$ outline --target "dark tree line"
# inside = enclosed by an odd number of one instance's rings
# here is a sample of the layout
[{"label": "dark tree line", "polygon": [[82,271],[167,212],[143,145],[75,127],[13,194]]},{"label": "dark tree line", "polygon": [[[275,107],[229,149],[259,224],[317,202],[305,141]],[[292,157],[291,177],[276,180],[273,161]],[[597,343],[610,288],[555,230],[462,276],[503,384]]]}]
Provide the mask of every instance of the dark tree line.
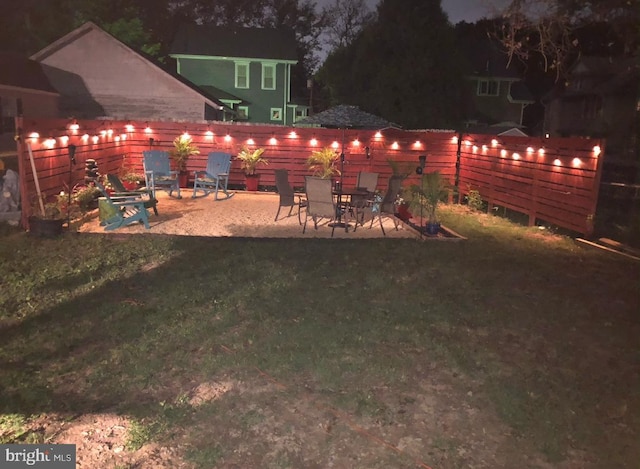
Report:
[{"label": "dark tree line", "polygon": [[[375,12],[368,10],[363,0],[336,0],[321,12],[313,0],[3,0],[3,13],[0,17],[0,49],[30,55],[88,21],[92,21],[132,47],[165,61],[169,46],[179,23],[184,21],[209,24],[291,28],[296,34],[299,63],[293,72],[293,94],[305,95],[307,79],[315,74],[318,90],[317,110],[336,104],[353,104],[409,128],[457,127],[465,115],[465,78],[470,71],[462,51],[465,44],[489,36],[501,42],[512,61],[516,61],[539,94],[564,72],[581,53],[633,56],[637,52],[640,0],[513,0],[498,18],[470,24],[451,25],[438,0],[380,0]],[[330,48],[328,57],[319,69],[319,57],[323,44]]]}]

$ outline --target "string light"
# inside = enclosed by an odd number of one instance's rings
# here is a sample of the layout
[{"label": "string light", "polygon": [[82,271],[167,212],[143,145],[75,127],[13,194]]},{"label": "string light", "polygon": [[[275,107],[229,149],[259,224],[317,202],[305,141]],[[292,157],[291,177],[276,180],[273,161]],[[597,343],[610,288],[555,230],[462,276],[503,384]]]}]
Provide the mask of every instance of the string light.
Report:
[{"label": "string light", "polygon": [[458,138],[457,136],[453,136],[451,139],[451,143],[456,144],[458,143]]},{"label": "string light", "polygon": [[311,146],[317,146],[318,142],[318,141],[314,136],[310,141]]},{"label": "string light", "polygon": [[498,146],[498,142],[499,143],[496,139],[492,139],[491,142],[491,146],[494,147]]},{"label": "string light", "polygon": [[67,145],[67,144],[69,140],[69,136],[65,135],[60,137],[60,141],[62,145]]},{"label": "string light", "polygon": [[382,137],[382,135],[380,131],[377,131],[374,136],[375,139],[381,139]]},{"label": "string light", "polygon": [[79,124],[74,119],[73,123],[70,124],[69,129],[75,133],[79,130]]},{"label": "string light", "polygon": [[147,134],[151,134],[152,132],[152,130],[147,124],[144,131]]},{"label": "string light", "polygon": [[399,149],[399,145],[397,141],[394,141],[391,146],[392,149],[395,150]]},{"label": "string light", "polygon": [[418,140],[416,140],[413,145],[414,148],[420,148],[422,147],[422,143]]},{"label": "string light", "polygon": [[31,132],[29,135],[29,137],[32,141],[32,143],[36,143],[40,136],[39,133],[35,132]]},{"label": "string light", "polygon": [[580,167],[582,165],[582,161],[577,157],[575,157],[572,161],[572,165],[575,167]]},{"label": "string light", "polygon": [[482,151],[485,152],[489,149],[488,148],[486,144],[483,144],[482,147]]},{"label": "string light", "polygon": [[338,149],[340,145],[339,144],[337,141],[333,141],[335,142],[332,142],[331,147],[334,149]]},{"label": "string light", "polygon": [[269,141],[270,144],[272,145],[276,145],[278,143],[276,138],[274,137],[276,136],[272,136]]},{"label": "string light", "polygon": [[295,131],[291,131],[289,134],[289,137],[293,139],[297,138],[297,133]]},{"label": "string light", "polygon": [[43,144],[45,148],[50,149],[54,148],[56,141],[53,137],[50,137],[44,141]]},{"label": "string light", "polygon": [[255,143],[254,139],[250,137],[251,138],[247,139],[247,144],[250,145],[254,145]]},{"label": "string light", "polygon": [[597,145],[593,147],[593,152],[596,157],[600,155],[601,151],[601,147]]},{"label": "string light", "polygon": [[553,161],[553,165],[555,166],[559,166],[557,167],[561,166],[561,162],[560,159],[556,159]]},{"label": "string light", "polygon": [[357,138],[355,139],[354,139],[353,143],[352,143],[354,147],[358,147],[360,146],[360,142],[358,138]]},{"label": "string light", "polygon": [[84,134],[81,138],[84,142],[88,141],[89,137],[89,135],[88,134]]},{"label": "string light", "polygon": [[544,148],[540,148],[538,151],[539,156],[544,156],[545,152],[545,149]]},{"label": "string light", "polygon": [[214,134],[210,129],[205,132],[205,136],[208,140],[212,140],[214,136]]},{"label": "string light", "polygon": [[130,133],[134,131],[135,130],[134,126],[131,123],[127,123],[129,124],[125,125],[125,130]]},{"label": "string light", "polygon": [[96,144],[99,142],[99,138],[97,135],[92,137],[92,141],[95,145]]},{"label": "string light", "polygon": [[520,159],[520,155],[519,154],[514,152],[512,155],[512,157],[514,160],[518,160]]},{"label": "string light", "polygon": [[526,151],[529,155],[530,154],[534,152],[534,149],[531,147],[527,147]]},{"label": "string light", "polygon": [[472,148],[472,152],[475,153],[477,152],[478,148],[476,145],[473,145]]},{"label": "string light", "polygon": [[224,138],[224,141],[227,142],[231,142],[232,139],[230,135],[228,134],[226,134]]},{"label": "string light", "polygon": [[505,157],[506,157],[508,152],[507,151],[506,149],[502,149],[500,153],[500,156],[504,158]]}]

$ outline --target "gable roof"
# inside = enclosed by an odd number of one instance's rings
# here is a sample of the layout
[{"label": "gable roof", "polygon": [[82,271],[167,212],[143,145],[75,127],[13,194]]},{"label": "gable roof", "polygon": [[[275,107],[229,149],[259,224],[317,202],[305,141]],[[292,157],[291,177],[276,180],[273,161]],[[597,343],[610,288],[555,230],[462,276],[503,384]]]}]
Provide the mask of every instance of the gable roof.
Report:
[{"label": "gable roof", "polygon": [[152,57],[127,45],[115,37],[92,22],[87,22],[44,48],[31,56],[31,60],[39,62],[43,61],[48,57],[72,42],[81,38],[85,35],[92,31],[96,31],[108,37],[130,52],[139,56],[146,62],[153,67],[166,74],[203,97],[213,107],[226,112],[235,112],[218,99],[180,75],[166,68]]},{"label": "gable roof", "polygon": [[220,26],[185,24],[180,24],[169,51],[170,56],[197,56],[237,58],[269,59],[293,63],[297,62],[296,40],[293,31],[284,29],[254,28],[231,26]]},{"label": "gable roof", "polygon": [[0,52],[0,86],[4,85],[7,86],[53,93],[58,93],[49,81],[41,66],[38,62],[16,53],[6,52]]}]

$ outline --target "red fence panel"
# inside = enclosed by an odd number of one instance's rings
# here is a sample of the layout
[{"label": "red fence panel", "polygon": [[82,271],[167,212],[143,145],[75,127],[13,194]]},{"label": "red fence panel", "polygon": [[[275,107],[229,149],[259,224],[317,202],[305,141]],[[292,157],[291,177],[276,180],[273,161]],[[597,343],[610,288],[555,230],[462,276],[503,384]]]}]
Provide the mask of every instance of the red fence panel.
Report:
[{"label": "red fence panel", "polygon": [[[186,165],[189,172],[204,169],[209,151],[225,151],[233,156],[230,185],[244,185],[244,176],[236,156],[243,146],[264,148],[269,164],[258,168],[261,188],[273,188],[275,184],[274,169],[287,168],[293,186],[299,189],[304,188],[304,176],[310,173],[305,162],[313,151],[328,147],[344,155],[344,162],[338,161],[345,187],[354,185],[359,171],[371,171],[380,173],[380,190],[386,190],[386,182],[392,173],[389,159],[405,166],[410,174],[406,185],[418,180],[415,170],[420,155],[427,155],[425,172],[439,170],[453,184],[457,177],[460,196],[477,189],[490,206],[499,205],[528,214],[531,225],[540,219],[583,234],[591,234],[598,195],[604,143],[598,140],[572,139],[547,139],[516,137],[495,137],[483,135],[457,135],[450,131],[408,131],[390,128],[379,130],[334,129],[217,122],[78,121],[61,120],[39,119],[17,120],[21,138],[18,143],[23,200],[30,200],[35,192],[33,173],[30,168],[28,147],[31,147],[42,190],[47,193],[57,193],[67,185],[69,180],[68,144],[76,145],[77,164],[71,168],[71,181],[82,180],[86,159],[96,159],[100,173],[121,172],[124,168],[142,173],[142,152],[150,148],[171,151],[174,139],[187,132],[201,153],[191,157]],[[30,212],[23,210],[23,221]],[[30,137],[36,131],[39,137]]]}]

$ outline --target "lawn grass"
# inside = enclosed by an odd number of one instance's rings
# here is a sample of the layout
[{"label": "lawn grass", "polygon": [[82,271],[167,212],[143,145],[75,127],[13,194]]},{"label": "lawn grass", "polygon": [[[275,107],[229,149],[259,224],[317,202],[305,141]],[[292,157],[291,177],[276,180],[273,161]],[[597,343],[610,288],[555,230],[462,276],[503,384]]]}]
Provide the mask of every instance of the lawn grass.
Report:
[{"label": "lawn grass", "polygon": [[[0,442],[58,441],[73,424],[88,416],[116,415],[128,420],[123,452],[103,456],[103,467],[132,466],[160,448],[171,448],[171,459],[200,467],[423,467],[637,467],[640,451],[637,444],[640,421],[638,321],[640,265],[631,260],[576,245],[575,241],[485,215],[472,214],[457,208],[444,208],[443,222],[469,239],[462,242],[422,242],[411,240],[212,239],[184,237],[67,234],[55,240],[35,239],[21,233],[3,233],[0,239],[0,340]],[[162,467],[148,459],[141,467]]]}]

